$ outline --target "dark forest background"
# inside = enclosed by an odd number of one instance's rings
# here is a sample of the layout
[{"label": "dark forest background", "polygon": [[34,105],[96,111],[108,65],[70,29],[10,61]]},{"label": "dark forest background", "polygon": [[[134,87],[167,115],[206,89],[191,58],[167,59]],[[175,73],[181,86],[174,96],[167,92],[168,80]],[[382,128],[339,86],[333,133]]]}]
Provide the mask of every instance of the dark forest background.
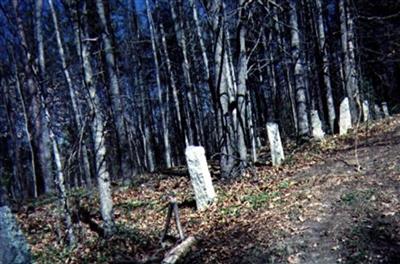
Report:
[{"label": "dark forest background", "polygon": [[[378,1],[356,0],[237,0],[169,0],[109,0],[39,0],[33,1],[3,0],[0,5],[0,170],[2,191],[10,200],[19,201],[49,193],[57,193],[68,207],[67,190],[76,187],[91,188],[98,186],[104,206],[110,197],[110,181],[131,182],[141,173],[161,171],[184,164],[184,150],[187,145],[203,145],[208,157],[219,165],[221,178],[240,177],[243,171],[260,161],[258,149],[267,144],[265,126],[268,121],[278,123],[283,141],[294,140],[299,143],[312,139],[311,114],[317,113],[326,134],[338,133],[339,105],[346,96],[349,100],[353,125],[372,117],[380,118],[386,104],[390,113],[400,112],[400,2],[396,0]],[[367,100],[369,105],[371,117],[362,116],[362,105]],[[107,221],[107,206],[103,207],[103,218]]]}]

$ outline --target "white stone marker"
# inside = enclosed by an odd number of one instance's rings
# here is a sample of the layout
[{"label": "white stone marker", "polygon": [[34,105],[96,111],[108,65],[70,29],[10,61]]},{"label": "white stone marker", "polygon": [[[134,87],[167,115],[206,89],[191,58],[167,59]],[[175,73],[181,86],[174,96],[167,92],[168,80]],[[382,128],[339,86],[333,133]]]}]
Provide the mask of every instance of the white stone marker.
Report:
[{"label": "white stone marker", "polygon": [[18,226],[14,216],[12,214],[10,209],[6,206],[2,206],[0,209],[0,263],[5,263],[25,264],[32,263],[29,247],[25,238]]},{"label": "white stone marker", "polygon": [[363,121],[366,122],[369,120],[369,102],[366,100],[364,100],[362,105],[363,115]]},{"label": "white stone marker", "polygon": [[284,154],[280,135],[279,131],[279,127],[277,123],[269,122],[268,122],[266,126],[267,128],[268,139],[270,143],[270,145],[272,162],[273,166],[280,165],[284,159]]},{"label": "white stone marker", "polygon": [[350,109],[349,100],[346,96],[346,98],[344,98],[340,105],[340,112],[339,129],[339,133],[340,135],[344,135],[347,134],[348,130],[352,127],[352,123]]},{"label": "white stone marker", "polygon": [[317,110],[313,110],[312,109],[311,114],[312,133],[313,138],[319,140],[325,139],[324,138],[325,134],[322,128],[322,124]]},{"label": "white stone marker", "polygon": [[379,106],[380,105],[375,104],[374,106],[375,118],[377,120],[379,120],[383,118],[383,115]]},{"label": "white stone marker", "polygon": [[209,171],[204,148],[200,146],[188,146],[185,151],[185,155],[191,180],[195,195],[197,209],[200,210],[205,209],[209,204],[213,202],[216,196],[212,182],[211,176]]},{"label": "white stone marker", "polygon": [[383,102],[382,104],[382,108],[384,115],[385,118],[390,117],[389,111],[388,108],[387,102]]}]

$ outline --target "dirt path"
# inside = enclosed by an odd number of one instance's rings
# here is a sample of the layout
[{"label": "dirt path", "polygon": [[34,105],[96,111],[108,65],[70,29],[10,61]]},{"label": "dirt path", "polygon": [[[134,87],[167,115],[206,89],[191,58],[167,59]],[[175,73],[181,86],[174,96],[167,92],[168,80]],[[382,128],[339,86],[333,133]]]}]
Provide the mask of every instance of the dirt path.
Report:
[{"label": "dirt path", "polygon": [[307,183],[301,187],[309,188],[308,192],[311,196],[307,205],[299,210],[297,220],[292,223],[299,226],[294,234],[279,242],[280,247],[284,246],[287,256],[286,260],[282,258],[282,254],[274,261],[274,258],[269,258],[270,262],[277,262],[286,261],[290,263],[400,263],[400,224],[399,205],[400,183],[400,126],[396,125],[394,130],[362,141],[358,148],[359,163],[362,169],[358,171],[353,147],[344,148],[327,157],[324,163],[316,165],[305,171],[294,175],[294,178]]}]

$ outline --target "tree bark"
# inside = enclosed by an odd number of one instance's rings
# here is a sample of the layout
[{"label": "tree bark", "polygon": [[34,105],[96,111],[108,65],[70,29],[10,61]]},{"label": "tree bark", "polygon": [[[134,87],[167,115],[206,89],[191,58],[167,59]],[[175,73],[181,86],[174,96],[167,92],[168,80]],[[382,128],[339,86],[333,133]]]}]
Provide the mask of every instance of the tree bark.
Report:
[{"label": "tree bark", "polygon": [[96,4],[97,12],[100,18],[101,32],[102,42],[104,46],[104,50],[105,58],[106,65],[105,65],[108,77],[108,83],[110,91],[111,101],[113,113],[113,117],[116,127],[118,147],[118,152],[120,167],[120,177],[125,178],[130,177],[130,173],[128,170],[127,166],[130,160],[129,155],[125,155],[125,149],[124,145],[128,143],[126,133],[124,117],[124,107],[122,99],[121,101],[121,96],[117,73],[116,65],[111,38],[110,29],[109,31],[103,0],[96,0]]},{"label": "tree bark", "polygon": [[150,30],[151,38],[152,49],[155,66],[156,77],[157,87],[157,95],[158,103],[160,108],[161,116],[162,134],[164,146],[164,158],[165,165],[168,169],[172,166],[171,155],[171,150],[169,138],[169,131],[166,120],[166,113],[162,98],[162,90],[160,76],[160,69],[157,54],[156,40],[157,39],[153,20],[148,0],[146,0],[146,7],[149,26]]},{"label": "tree bark", "polygon": [[[190,73],[190,66],[188,57],[187,46],[187,42],[185,33],[183,29],[183,23],[182,19],[178,15],[177,11],[175,7],[176,2],[178,2],[178,5],[181,5],[181,1],[170,1],[170,8],[174,25],[174,28],[177,40],[183,56],[182,69],[184,79],[186,95],[187,100],[185,104],[186,120],[188,131],[189,144],[192,145],[194,144],[196,139],[198,144],[201,144],[201,140],[199,134],[199,126],[194,113],[192,112],[195,108],[194,100],[192,90],[193,92],[193,85]],[[193,132],[193,126],[197,130]]]},{"label": "tree bark", "polygon": [[[58,50],[64,77],[67,84],[70,98],[72,104],[72,108],[76,125],[78,130],[77,134],[79,139],[79,132],[83,127],[83,122],[81,112],[75,95],[75,91],[74,86],[72,82],[71,76],[67,66],[64,49],[59,28],[58,24],[58,20],[56,11],[54,7],[53,0],[48,0],[51,12],[54,27]],[[83,142],[80,153],[81,157],[81,169],[83,169],[83,174],[85,178],[86,182],[90,182],[91,178],[90,169],[90,164],[86,146],[85,142]]]},{"label": "tree bark", "polygon": [[339,0],[340,25],[341,39],[342,50],[343,60],[343,75],[346,94],[349,99],[350,109],[352,119],[352,123],[357,122],[358,116],[357,118],[357,113],[355,99],[357,93],[354,81],[355,75],[354,77],[355,71],[354,66],[351,60],[350,50],[352,47],[351,41],[349,44],[349,29],[350,31],[347,20],[351,17],[347,13],[348,11],[345,5],[345,0]]},{"label": "tree bark", "polygon": [[292,56],[294,67],[294,74],[296,94],[296,104],[298,123],[298,134],[300,138],[308,137],[309,133],[308,110],[306,97],[307,89],[305,81],[304,57],[301,51],[297,11],[297,5],[295,0],[290,0],[290,16],[291,36]]},{"label": "tree bark", "polygon": [[[84,82],[89,94],[88,100],[92,116],[91,131],[95,149],[95,168],[98,187],[100,200],[100,211],[102,216],[105,235],[108,236],[113,233],[115,228],[113,218],[113,205],[111,193],[110,176],[108,169],[106,158],[106,150],[104,132],[104,118],[102,112],[99,94],[96,90],[96,85],[93,76],[93,72],[90,60],[89,48],[86,40],[87,38],[87,23],[85,19],[79,23],[78,20],[80,19],[79,14],[76,20],[74,18],[75,44],[77,51],[80,56],[84,78]],[[83,9],[84,16],[86,14],[86,7],[84,4]],[[80,24],[83,25],[81,28]]]},{"label": "tree bark", "polygon": [[162,42],[163,50],[166,62],[167,68],[167,72],[169,76],[171,88],[172,88],[172,96],[175,110],[177,118],[178,125],[180,132],[184,135],[185,141],[185,146],[189,146],[189,143],[187,135],[183,129],[183,126],[181,114],[181,108],[179,103],[178,92],[176,85],[175,75],[174,75],[170,58],[166,41],[166,38],[163,24],[160,21],[160,30]]},{"label": "tree bark", "polygon": [[241,166],[244,166],[247,161],[247,150],[245,137],[246,133],[246,115],[247,89],[246,85],[247,75],[247,65],[246,42],[246,37],[247,31],[244,19],[245,19],[245,0],[239,0],[239,19],[238,23],[239,41],[239,54],[238,67],[237,90],[237,94],[238,114],[239,120],[237,130],[237,137],[238,149]]},{"label": "tree bark", "polygon": [[211,12],[212,14],[212,26],[214,34],[215,47],[214,51],[215,83],[214,87],[218,90],[219,109],[220,107],[219,125],[222,139],[221,140],[220,158],[221,176],[226,178],[234,176],[235,158],[234,148],[236,133],[235,135],[234,116],[233,109],[229,109],[230,103],[234,101],[235,96],[230,66],[226,49],[227,49],[225,32],[223,4],[218,0],[212,2]]},{"label": "tree bark", "polygon": [[328,113],[329,125],[331,133],[334,133],[334,124],[336,117],[332,88],[330,72],[330,68],[329,57],[325,35],[325,28],[322,9],[322,0],[316,0],[317,14],[317,24],[318,36],[319,50],[322,56],[323,66],[323,77],[325,88],[325,92],[327,103]]},{"label": "tree bark", "polygon": [[[46,193],[53,189],[52,161],[51,152],[51,144],[49,134],[49,130],[48,126],[44,112],[44,109],[40,109],[40,121],[42,125],[40,132],[38,141],[39,143],[39,156],[43,180],[43,191]],[[37,47],[37,53],[39,69],[39,87],[46,87],[46,71],[45,58],[43,38],[43,26],[42,22],[43,6],[43,0],[36,0],[35,3],[35,23],[34,28]]]}]

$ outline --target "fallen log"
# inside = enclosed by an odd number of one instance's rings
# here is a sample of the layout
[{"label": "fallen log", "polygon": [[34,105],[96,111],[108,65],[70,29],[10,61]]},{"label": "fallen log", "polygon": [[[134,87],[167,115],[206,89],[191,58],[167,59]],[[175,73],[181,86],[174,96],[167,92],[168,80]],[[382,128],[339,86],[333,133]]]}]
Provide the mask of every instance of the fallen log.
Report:
[{"label": "fallen log", "polygon": [[172,249],[168,252],[166,254],[162,262],[164,264],[174,264],[181,260],[190,250],[192,246],[196,243],[196,239],[192,236],[189,236],[179,244]]}]

